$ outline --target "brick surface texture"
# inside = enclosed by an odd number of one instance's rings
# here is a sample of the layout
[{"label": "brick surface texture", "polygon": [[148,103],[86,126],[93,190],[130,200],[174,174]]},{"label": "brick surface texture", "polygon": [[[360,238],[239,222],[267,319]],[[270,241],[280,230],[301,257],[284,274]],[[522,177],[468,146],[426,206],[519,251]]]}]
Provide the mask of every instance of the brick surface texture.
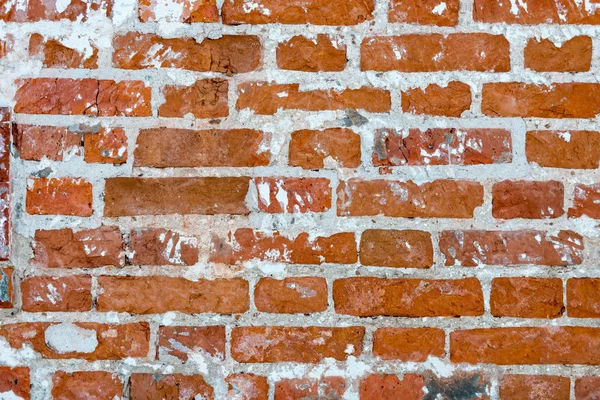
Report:
[{"label": "brick surface texture", "polygon": [[600,400],[600,0],[0,0],[0,400]]}]

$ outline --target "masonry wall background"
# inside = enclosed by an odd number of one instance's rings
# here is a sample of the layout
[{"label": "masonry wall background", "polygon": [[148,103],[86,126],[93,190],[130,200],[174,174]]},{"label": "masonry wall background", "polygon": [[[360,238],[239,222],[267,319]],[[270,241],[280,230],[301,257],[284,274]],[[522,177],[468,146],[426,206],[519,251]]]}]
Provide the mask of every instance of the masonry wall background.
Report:
[{"label": "masonry wall background", "polygon": [[600,162],[600,3],[587,0],[141,0],[0,0],[0,93],[2,145],[0,168],[1,257],[0,296],[0,399],[478,399],[600,399],[600,270],[599,266]]}]

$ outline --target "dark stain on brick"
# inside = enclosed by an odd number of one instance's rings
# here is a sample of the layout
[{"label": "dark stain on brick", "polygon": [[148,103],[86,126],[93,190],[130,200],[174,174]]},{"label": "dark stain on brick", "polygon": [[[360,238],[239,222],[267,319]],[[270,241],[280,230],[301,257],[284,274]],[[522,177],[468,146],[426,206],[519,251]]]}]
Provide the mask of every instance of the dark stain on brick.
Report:
[{"label": "dark stain on brick", "polygon": [[489,391],[490,385],[489,381],[479,374],[465,373],[461,372],[447,378],[439,378],[432,374],[425,374],[425,385],[427,389],[427,393],[422,400],[434,400],[441,398],[448,400],[466,400],[486,398],[489,396]]},{"label": "dark stain on brick", "polygon": [[360,114],[355,110],[351,109],[345,109],[346,117],[342,120],[342,124],[347,127],[352,126],[361,126],[367,123],[368,119]]},{"label": "dark stain on brick", "polygon": [[10,277],[5,271],[0,269],[0,302],[10,302]]}]

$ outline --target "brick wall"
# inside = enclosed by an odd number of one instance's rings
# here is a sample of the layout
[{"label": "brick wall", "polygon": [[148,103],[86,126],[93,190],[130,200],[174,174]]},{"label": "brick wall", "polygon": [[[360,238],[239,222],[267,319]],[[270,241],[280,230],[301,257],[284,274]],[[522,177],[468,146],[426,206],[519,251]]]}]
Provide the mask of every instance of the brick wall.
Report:
[{"label": "brick wall", "polygon": [[600,400],[600,125],[600,2],[591,0],[0,0],[0,283],[0,399],[247,399],[359,399],[501,399]]}]

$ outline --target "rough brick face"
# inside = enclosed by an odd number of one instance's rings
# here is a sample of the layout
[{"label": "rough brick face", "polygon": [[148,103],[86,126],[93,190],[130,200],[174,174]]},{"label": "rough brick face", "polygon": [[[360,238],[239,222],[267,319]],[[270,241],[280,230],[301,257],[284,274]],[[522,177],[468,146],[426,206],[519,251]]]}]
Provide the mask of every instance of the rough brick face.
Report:
[{"label": "rough brick face", "polygon": [[5,400],[335,400],[600,400],[600,48],[600,0],[0,0],[0,399]]}]

